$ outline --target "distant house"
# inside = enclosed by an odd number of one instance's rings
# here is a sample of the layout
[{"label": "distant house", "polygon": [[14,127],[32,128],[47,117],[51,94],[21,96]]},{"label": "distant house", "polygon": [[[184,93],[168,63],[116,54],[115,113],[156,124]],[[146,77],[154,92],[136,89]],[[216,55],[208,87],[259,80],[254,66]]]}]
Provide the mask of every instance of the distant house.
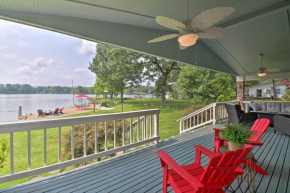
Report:
[{"label": "distant house", "polygon": [[[246,88],[246,95],[247,97],[262,98],[271,98],[272,95],[273,97],[273,85],[270,81],[270,83],[266,83]],[[282,98],[283,94],[284,95],[287,88],[286,86],[276,83],[276,88],[277,98]]]}]

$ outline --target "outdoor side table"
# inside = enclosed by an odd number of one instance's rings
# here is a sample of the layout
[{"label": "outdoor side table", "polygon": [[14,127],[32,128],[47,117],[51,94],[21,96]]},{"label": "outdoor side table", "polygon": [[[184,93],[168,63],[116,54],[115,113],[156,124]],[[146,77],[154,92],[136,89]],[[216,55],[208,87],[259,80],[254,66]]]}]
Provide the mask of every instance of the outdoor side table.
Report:
[{"label": "outdoor side table", "polygon": [[[255,163],[254,153],[252,152],[251,152],[247,155],[246,159],[247,157],[246,163],[247,161],[247,166],[245,166],[246,170],[246,172],[242,175],[238,177],[238,187],[232,192],[236,192],[239,188],[241,192],[246,192],[245,193],[249,191],[251,193],[255,193],[255,171],[251,169],[253,168],[250,166],[253,166],[252,163]],[[223,153],[230,151],[228,148],[228,146],[221,146],[219,150],[222,154]],[[240,188],[243,182],[247,183],[247,188],[243,191]]]}]

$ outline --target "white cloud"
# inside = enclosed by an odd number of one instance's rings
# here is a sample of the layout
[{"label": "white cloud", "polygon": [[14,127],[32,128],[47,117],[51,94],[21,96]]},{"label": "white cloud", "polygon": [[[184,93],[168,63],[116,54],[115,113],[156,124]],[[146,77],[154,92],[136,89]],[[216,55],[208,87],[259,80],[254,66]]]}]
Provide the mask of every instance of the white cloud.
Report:
[{"label": "white cloud", "polygon": [[1,54],[0,52],[0,59],[9,60],[13,60],[18,58],[18,56],[13,54]]},{"label": "white cloud", "polygon": [[75,48],[76,52],[80,55],[84,55],[91,54],[95,52],[96,44],[96,43],[85,40],[82,40],[82,41],[81,45],[80,45]]},{"label": "white cloud", "polygon": [[24,48],[29,48],[33,46],[29,43],[25,41],[19,41],[15,44],[19,47]]},{"label": "white cloud", "polygon": [[15,70],[15,74],[41,74],[45,73],[50,65],[54,63],[54,60],[52,59],[47,59],[43,57],[40,57],[36,58],[32,61],[27,61],[23,59],[19,59],[18,62],[25,64],[24,66],[20,67]]},{"label": "white cloud", "polygon": [[30,66],[23,66],[15,70],[15,73],[18,74],[28,74],[32,73],[32,70]]},{"label": "white cloud", "polygon": [[90,72],[89,69],[85,68],[76,68],[74,71],[74,72],[79,73],[86,73]]},{"label": "white cloud", "polygon": [[31,62],[29,62],[30,66],[35,67],[47,67],[54,63],[55,61],[52,59],[47,59],[43,57],[39,57],[35,59]]}]

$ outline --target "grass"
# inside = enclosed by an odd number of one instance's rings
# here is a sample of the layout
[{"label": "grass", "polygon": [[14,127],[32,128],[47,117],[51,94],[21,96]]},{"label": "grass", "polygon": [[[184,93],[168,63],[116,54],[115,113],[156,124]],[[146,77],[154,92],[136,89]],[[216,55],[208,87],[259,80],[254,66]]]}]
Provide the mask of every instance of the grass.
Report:
[{"label": "grass", "polygon": [[[124,112],[159,108],[161,112],[159,118],[159,132],[161,139],[165,139],[178,134],[179,132],[179,124],[176,120],[182,117],[185,109],[192,107],[194,103],[190,100],[167,100],[166,104],[160,105],[160,99],[127,99],[123,105]],[[14,134],[14,150],[15,172],[25,171],[28,167],[27,160],[27,132],[19,132]],[[43,166],[43,130],[36,130],[31,132],[31,167],[35,168]],[[57,162],[58,158],[58,130],[55,128],[47,130],[47,164],[49,165]],[[29,181],[36,176],[33,176],[1,184],[0,183],[0,188],[4,188]],[[121,112],[121,105],[117,103],[119,100],[117,97],[115,100],[116,105],[115,109],[111,110],[96,110],[96,114],[101,114],[116,113]],[[3,169],[0,169],[1,175],[5,175],[10,174],[10,161],[8,156]],[[94,115],[93,111],[70,116],[66,117],[84,116],[89,115]],[[0,139],[5,138],[9,139],[8,133],[0,135]],[[70,127],[62,127],[62,133],[66,131],[70,130]],[[49,173],[45,173],[40,176],[49,176],[54,174]],[[66,171],[74,168],[74,166],[67,168],[63,171]]]}]

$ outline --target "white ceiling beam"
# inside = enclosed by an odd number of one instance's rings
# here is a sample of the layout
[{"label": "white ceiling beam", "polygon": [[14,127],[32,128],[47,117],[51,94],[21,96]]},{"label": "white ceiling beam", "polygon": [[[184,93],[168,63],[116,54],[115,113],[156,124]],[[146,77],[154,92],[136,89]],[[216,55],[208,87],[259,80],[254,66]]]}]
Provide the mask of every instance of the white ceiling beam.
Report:
[{"label": "white ceiling beam", "polygon": [[284,2],[280,2],[273,5],[265,8],[237,18],[221,24],[218,26],[221,27],[228,28],[235,27],[246,24],[246,23],[261,19],[262,18],[278,13],[282,11],[285,11],[290,8],[290,1],[282,1]]}]

